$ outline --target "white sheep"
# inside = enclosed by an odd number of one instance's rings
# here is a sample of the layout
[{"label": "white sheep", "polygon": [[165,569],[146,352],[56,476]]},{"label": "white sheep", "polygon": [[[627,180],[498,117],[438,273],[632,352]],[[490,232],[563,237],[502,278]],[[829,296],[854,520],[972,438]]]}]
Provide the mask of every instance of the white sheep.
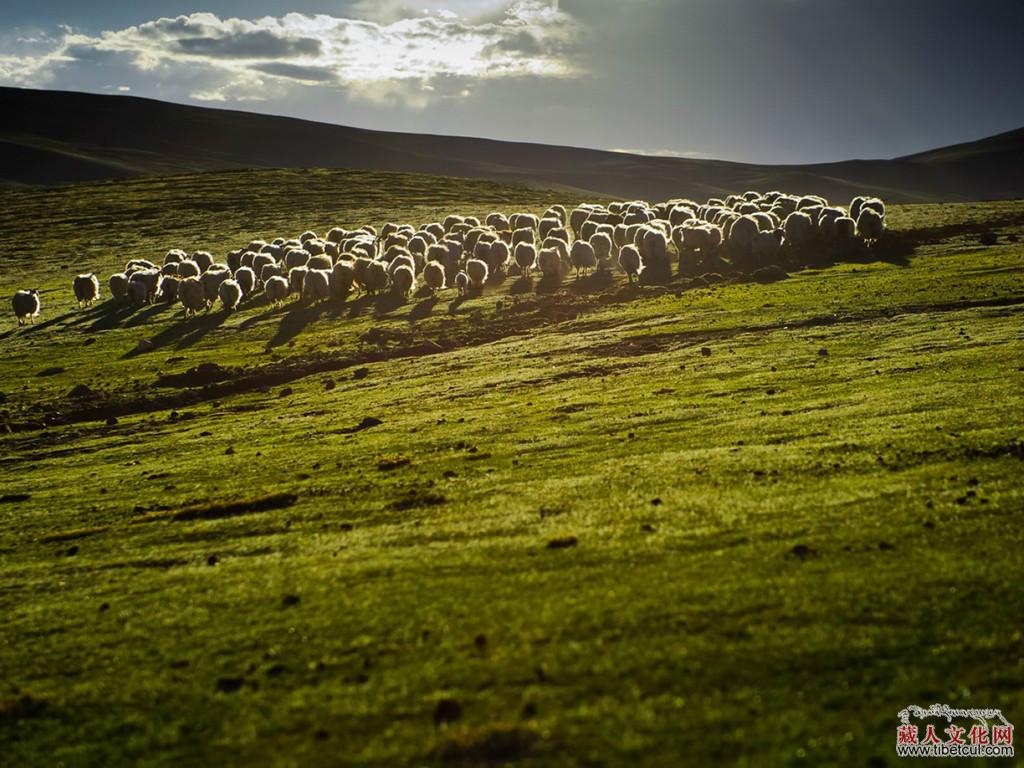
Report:
[{"label": "white sheep", "polygon": [[470,279],[468,275],[465,271],[459,271],[455,276],[454,283],[460,297],[465,296],[468,290],[470,283]]},{"label": "white sheep", "polygon": [[172,304],[178,300],[178,295],[180,280],[176,275],[165,275],[160,279],[157,299],[162,302]]},{"label": "white sheep", "polygon": [[287,279],[279,275],[274,275],[264,282],[264,293],[270,306],[277,306],[284,302],[288,294],[289,286]]},{"label": "white sheep", "polygon": [[632,283],[634,278],[639,276],[642,270],[642,264],[640,254],[635,245],[626,245],[620,248],[617,261],[619,266],[628,277],[630,283]]},{"label": "white sheep", "polygon": [[108,285],[112,298],[116,301],[122,301],[127,297],[128,276],[124,273],[116,273],[111,275],[108,281]]},{"label": "white sheep", "polygon": [[201,274],[202,273],[209,269],[214,262],[213,256],[208,252],[202,251],[198,251],[193,254],[191,260],[199,266]]},{"label": "white sheep", "polygon": [[786,242],[791,246],[795,248],[800,249],[806,246],[813,230],[813,221],[809,215],[800,211],[795,211],[786,218],[784,225],[784,231]]},{"label": "white sheep", "polygon": [[331,297],[330,288],[330,281],[331,273],[329,270],[317,269],[310,269],[306,275],[303,282],[302,295],[303,299],[311,303],[316,303],[327,300]]},{"label": "white sheep", "polygon": [[529,277],[531,270],[535,267],[537,259],[537,250],[534,244],[525,242],[521,242],[515,246],[514,258],[523,276]]},{"label": "white sheep", "polygon": [[129,276],[128,287],[128,297],[131,303],[136,306],[151,302],[156,295],[159,287],[160,271],[155,269],[135,271]]},{"label": "white sheep", "polygon": [[885,231],[885,219],[877,210],[869,206],[870,200],[861,207],[859,216],[857,220],[857,229],[863,239],[870,245],[875,243],[881,239]]},{"label": "white sheep", "polygon": [[34,289],[28,290],[18,290],[14,295],[12,299],[12,307],[19,326],[25,325],[27,323],[32,324],[41,311],[41,303],[38,290]]},{"label": "white sheep", "polygon": [[256,276],[254,271],[248,267],[239,267],[234,273],[234,279],[239,285],[243,293],[244,298],[250,296],[254,291],[256,283]]},{"label": "white sheep", "polygon": [[353,286],[355,275],[355,268],[354,261],[343,260],[339,260],[332,269],[330,281],[330,291],[333,298],[342,299],[346,298],[351,291]]},{"label": "white sheep", "polygon": [[410,293],[414,291],[416,286],[416,278],[413,269],[407,265],[401,265],[391,275],[391,286],[392,292],[403,297],[408,297]]},{"label": "white sheep", "polygon": [[587,240],[577,240],[573,242],[570,251],[570,256],[572,264],[576,271],[577,280],[579,278],[581,271],[586,272],[587,270],[596,268],[597,264],[597,257],[593,246]]},{"label": "white sheep", "polygon": [[473,287],[481,291],[488,278],[490,272],[486,261],[478,259],[471,259],[466,262],[466,272]]},{"label": "white sheep", "polygon": [[537,266],[544,278],[550,280],[561,279],[563,266],[563,259],[558,249],[544,247],[537,256]]},{"label": "white sheep", "polygon": [[226,312],[236,310],[241,300],[243,293],[240,285],[236,280],[229,278],[219,283],[218,290],[218,296]]},{"label": "white sheep", "polygon": [[422,277],[425,284],[435,296],[439,290],[443,290],[446,286],[446,272],[443,263],[437,260],[431,260],[426,263],[422,272]]},{"label": "white sheep", "polygon": [[189,277],[182,280],[178,287],[178,294],[179,300],[185,310],[186,317],[191,316],[202,310],[207,308],[207,304],[205,292],[202,284],[198,277]]},{"label": "white sheep", "polygon": [[605,232],[597,231],[590,239],[590,243],[594,250],[599,268],[606,269],[609,265],[611,258],[613,243],[612,237]]},{"label": "white sheep", "polygon": [[199,277],[201,271],[198,264],[191,260],[183,260],[179,263],[178,261],[176,274],[181,278],[194,277]]},{"label": "white sheep", "polygon": [[365,287],[368,293],[379,293],[387,289],[389,278],[386,267],[382,261],[374,260],[370,262],[367,270],[365,280]]},{"label": "white sheep", "polygon": [[217,264],[213,264],[201,275],[200,280],[203,286],[206,298],[207,304],[211,305],[216,301],[219,296],[219,287],[222,282],[231,278],[231,273],[226,265]]},{"label": "white sheep", "polygon": [[290,269],[287,274],[290,293],[302,295],[304,281],[309,271],[307,267],[303,266]]},{"label": "white sheep", "polygon": [[98,299],[100,288],[99,281],[95,274],[90,273],[77,275],[73,281],[73,289],[75,296],[80,308],[90,306],[94,301]]}]

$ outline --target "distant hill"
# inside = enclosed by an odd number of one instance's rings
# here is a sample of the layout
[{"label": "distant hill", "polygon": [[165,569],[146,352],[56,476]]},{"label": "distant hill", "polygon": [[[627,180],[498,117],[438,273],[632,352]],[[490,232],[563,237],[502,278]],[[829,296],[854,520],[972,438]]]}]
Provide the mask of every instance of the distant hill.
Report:
[{"label": "distant hill", "polygon": [[754,165],[722,161],[641,156],[578,148],[447,136],[376,131],[252,113],[179,105],[136,97],[0,88],[0,185],[36,186],[119,178],[247,168],[294,168],[317,167],[402,171],[490,179],[522,184],[575,189],[610,196],[658,200],[676,196],[701,198],[748,189],[779,189],[818,193],[839,201],[867,191],[897,203],[1018,198],[1024,196],[1024,129],[981,140],[890,160],[856,160],[814,165]]}]

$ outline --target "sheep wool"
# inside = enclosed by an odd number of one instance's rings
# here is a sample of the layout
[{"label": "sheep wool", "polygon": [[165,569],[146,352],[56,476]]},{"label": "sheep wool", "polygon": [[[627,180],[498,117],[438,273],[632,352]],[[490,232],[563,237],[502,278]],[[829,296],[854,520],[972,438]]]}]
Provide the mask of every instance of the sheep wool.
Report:
[{"label": "sheep wool", "polygon": [[456,275],[454,281],[455,286],[457,289],[459,296],[465,296],[468,290],[470,283],[470,279],[468,275],[465,271],[459,271]]},{"label": "sheep wool", "polygon": [[73,281],[73,289],[75,296],[80,308],[90,306],[99,296],[99,292],[100,288],[99,281],[94,273],[77,275]]},{"label": "sheep wool", "polygon": [[40,313],[41,309],[41,303],[38,290],[32,289],[30,290],[18,290],[14,295],[12,299],[12,307],[19,326],[21,326],[27,323],[31,324]]},{"label": "sheep wool", "polygon": [[466,272],[474,288],[482,289],[488,278],[489,274],[489,268],[485,261],[478,259],[469,259],[466,264]]},{"label": "sheep wool", "polygon": [[112,298],[116,301],[122,301],[127,297],[128,276],[123,273],[116,273],[111,275],[108,281],[108,285]]},{"label": "sheep wool", "polygon": [[302,298],[311,303],[316,303],[328,300],[330,297],[330,283],[331,271],[322,269],[311,269],[307,273],[303,282]]},{"label": "sheep wool", "polygon": [[284,302],[288,294],[289,286],[288,282],[283,276],[277,275],[271,277],[264,282],[264,293],[269,303],[273,306],[277,306]]},{"label": "sheep wool", "polygon": [[438,291],[446,288],[446,273],[443,264],[439,261],[432,260],[427,262],[423,269],[422,276],[424,283],[435,296]]},{"label": "sheep wool", "polygon": [[639,252],[635,245],[626,245],[620,248],[617,261],[619,266],[627,276],[630,283],[639,275],[642,269],[642,264]]},{"label": "sheep wool", "polygon": [[226,312],[236,310],[242,298],[242,291],[240,286],[236,280],[228,278],[222,281],[218,287],[218,296]]}]

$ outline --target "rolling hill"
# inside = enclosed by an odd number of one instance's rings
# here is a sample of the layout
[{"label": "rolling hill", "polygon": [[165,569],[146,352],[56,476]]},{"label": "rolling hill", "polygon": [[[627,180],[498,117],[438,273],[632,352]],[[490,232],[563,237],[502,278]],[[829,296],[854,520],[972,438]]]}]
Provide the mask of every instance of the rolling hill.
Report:
[{"label": "rolling hill", "polygon": [[318,167],[413,172],[495,180],[617,196],[662,199],[674,196],[705,198],[724,192],[753,188],[797,189],[843,200],[863,191],[881,195],[894,202],[923,202],[1004,199],[1024,196],[1024,129],[973,142],[889,160],[856,160],[814,165],[754,165],[722,161],[641,156],[578,148],[448,136],[382,132],[253,113],[181,105],[134,97],[4,88],[0,90],[0,185],[41,186],[119,178],[250,168],[297,168]]}]

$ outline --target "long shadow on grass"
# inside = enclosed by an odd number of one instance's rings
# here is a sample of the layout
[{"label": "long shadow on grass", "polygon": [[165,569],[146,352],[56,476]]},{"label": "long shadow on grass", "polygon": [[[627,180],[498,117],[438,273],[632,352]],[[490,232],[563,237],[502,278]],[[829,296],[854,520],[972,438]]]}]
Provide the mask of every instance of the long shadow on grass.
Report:
[{"label": "long shadow on grass", "polygon": [[[174,344],[176,349],[182,349],[192,346],[210,332],[223,324],[231,313],[224,311],[204,314],[180,320],[149,339],[154,348],[158,349]],[[136,348],[124,354],[121,358],[126,359],[138,356],[144,353]]]},{"label": "long shadow on grass", "polygon": [[427,318],[436,306],[439,300],[436,296],[431,296],[416,304],[409,313],[409,320],[413,322]]},{"label": "long shadow on grass", "polygon": [[289,312],[282,318],[274,337],[267,342],[266,349],[272,349],[292,341],[308,326],[325,315],[329,309],[329,304],[309,305],[301,304],[293,304]]}]

